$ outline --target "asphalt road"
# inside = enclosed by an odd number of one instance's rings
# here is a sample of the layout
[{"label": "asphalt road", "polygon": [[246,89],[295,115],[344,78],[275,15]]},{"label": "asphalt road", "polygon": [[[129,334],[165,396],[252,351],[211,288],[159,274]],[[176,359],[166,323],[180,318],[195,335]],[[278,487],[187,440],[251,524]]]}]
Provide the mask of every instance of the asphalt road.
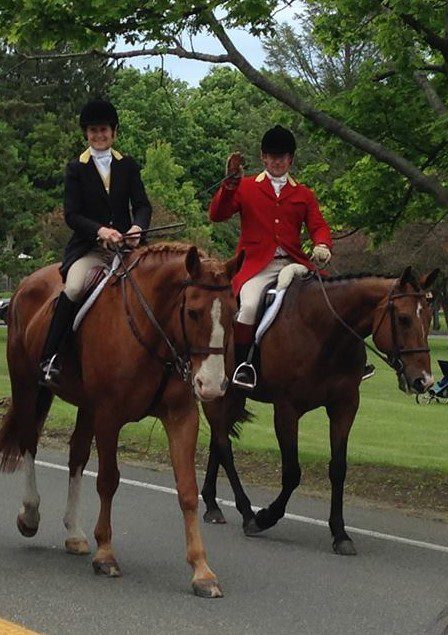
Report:
[{"label": "asphalt road", "polygon": [[[190,590],[190,569],[185,562],[183,525],[176,498],[172,493],[150,489],[139,484],[173,487],[171,472],[122,466],[122,476],[136,483],[122,483],[116,496],[114,519],[115,551],[125,576],[118,580],[94,576],[89,557],[67,556],[62,547],[65,537],[62,520],[65,504],[67,473],[47,466],[38,466],[38,485],[41,496],[41,526],[36,537],[24,539],[14,527],[21,496],[22,475],[0,475],[1,506],[0,535],[0,619],[9,620],[46,635],[146,634],[203,633],[216,635],[263,634],[403,634],[442,633],[441,625],[433,623],[440,611],[448,606],[448,527],[443,523],[411,518],[397,512],[375,511],[352,507],[346,509],[347,524],[361,530],[381,532],[381,538],[353,532],[359,556],[344,558],[333,554],[327,528],[301,520],[297,515],[324,521],[328,514],[328,503],[295,496],[288,510],[292,516],[257,538],[245,538],[241,530],[239,517],[233,508],[223,507],[229,523],[224,526],[202,525],[210,562],[220,579],[226,597],[211,601],[195,597]],[[93,546],[93,530],[99,505],[93,477],[84,477],[84,508],[85,528]],[[273,491],[251,488],[253,503],[263,505],[272,499]],[[47,450],[37,457],[43,461],[64,465],[67,457]],[[222,497],[231,498],[223,480],[220,491]],[[420,543],[397,542],[395,536]]]}]

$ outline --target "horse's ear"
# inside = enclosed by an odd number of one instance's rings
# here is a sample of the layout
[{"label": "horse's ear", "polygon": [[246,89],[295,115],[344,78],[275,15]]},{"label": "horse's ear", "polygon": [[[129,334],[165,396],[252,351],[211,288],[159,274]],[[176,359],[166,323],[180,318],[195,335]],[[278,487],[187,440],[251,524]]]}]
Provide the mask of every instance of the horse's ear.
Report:
[{"label": "horse's ear", "polygon": [[430,289],[433,285],[436,279],[440,273],[440,269],[436,268],[430,273],[425,276],[421,276],[420,281],[420,285],[423,290]]},{"label": "horse's ear", "polygon": [[185,262],[186,268],[189,274],[192,279],[196,279],[200,277],[201,271],[201,264],[199,254],[196,246],[191,246],[187,253]]},{"label": "horse's ear", "polygon": [[404,287],[408,282],[414,286],[415,286],[415,279],[414,275],[412,271],[412,267],[408,266],[404,271],[400,279],[399,284],[400,287]]},{"label": "horse's ear", "polygon": [[229,260],[225,264],[225,269],[227,276],[231,279],[237,274],[241,267],[245,257],[245,253],[243,249],[235,256]]}]

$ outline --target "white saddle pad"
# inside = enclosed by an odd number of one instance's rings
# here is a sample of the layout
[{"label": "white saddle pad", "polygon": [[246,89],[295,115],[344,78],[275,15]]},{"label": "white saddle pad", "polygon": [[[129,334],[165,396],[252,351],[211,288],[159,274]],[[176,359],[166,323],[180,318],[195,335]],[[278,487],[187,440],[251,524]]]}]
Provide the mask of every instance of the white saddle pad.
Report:
[{"label": "white saddle pad", "polygon": [[272,303],[265,312],[256,331],[255,340],[258,346],[262,338],[274,321],[282,305],[285,294],[287,289],[296,275],[300,277],[306,276],[309,272],[308,268],[301,264],[293,263],[283,268],[280,273],[278,279],[277,288],[269,291],[267,295],[268,297],[272,294],[276,295]]},{"label": "white saddle pad", "polygon": [[120,265],[120,259],[116,256],[115,256],[112,263],[110,271],[106,266],[104,267],[108,272],[104,279],[101,281],[89,297],[86,302],[82,305],[75,318],[73,326],[73,331],[76,331],[87,313],[93,305],[107,283],[112,276],[113,276]]}]

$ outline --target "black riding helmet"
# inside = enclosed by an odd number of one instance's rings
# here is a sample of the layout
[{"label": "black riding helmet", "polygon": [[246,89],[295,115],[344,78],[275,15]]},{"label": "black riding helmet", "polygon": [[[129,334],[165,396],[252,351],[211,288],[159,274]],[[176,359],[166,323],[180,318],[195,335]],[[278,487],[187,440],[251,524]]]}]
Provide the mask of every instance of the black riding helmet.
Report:
[{"label": "black riding helmet", "polygon": [[110,125],[113,130],[117,128],[119,121],[117,111],[111,102],[101,99],[93,99],[84,106],[81,111],[79,121],[80,126],[84,132],[89,125]]},{"label": "black riding helmet", "polygon": [[276,125],[275,127],[268,130],[264,135],[261,142],[261,151],[265,154],[289,154],[294,155],[296,148],[296,141],[291,131],[285,128],[280,125]]}]

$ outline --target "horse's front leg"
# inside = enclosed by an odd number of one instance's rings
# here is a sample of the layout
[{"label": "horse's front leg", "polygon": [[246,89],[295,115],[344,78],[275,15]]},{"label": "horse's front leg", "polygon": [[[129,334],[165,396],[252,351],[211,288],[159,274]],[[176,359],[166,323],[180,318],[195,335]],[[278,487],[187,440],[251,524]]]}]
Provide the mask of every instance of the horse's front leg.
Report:
[{"label": "horse's front leg", "polygon": [[221,524],[225,524],[226,521],[221,509],[216,501],[217,489],[216,491],[217,478],[220,464],[219,455],[219,451],[212,437],[209,447],[209,455],[205,479],[201,493],[206,509],[203,518],[206,523]]},{"label": "horse's front leg", "polygon": [[193,589],[196,595],[211,598],[222,597],[222,592],[216,576],[207,564],[206,555],[199,527],[198,514],[198,490],[195,471],[195,458],[199,421],[199,417],[196,404],[192,400],[185,410],[170,410],[162,418],[168,437],[171,457],[177,488],[179,502],[184,518],[187,548],[187,560],[192,567],[194,572],[192,582]]},{"label": "horse's front leg", "polygon": [[236,470],[229,433],[233,425],[244,410],[245,398],[238,395],[231,397],[227,396],[222,400],[204,405],[204,410],[211,429],[210,453],[204,485],[201,493],[207,509],[204,515],[205,522],[218,523],[225,522],[224,516],[216,501],[216,486],[219,463],[223,466],[234,494],[236,507],[243,518],[243,527],[247,526],[254,517],[250,501],[244,490]]},{"label": "horse's front leg", "polygon": [[278,497],[266,508],[260,510],[255,517],[245,528],[246,535],[253,535],[273,526],[284,516],[286,507],[292,493],[300,484],[301,472],[298,457],[298,414],[294,407],[288,402],[274,403],[274,414],[275,430],[281,453],[282,461],[282,489]]},{"label": "horse's front leg", "polygon": [[120,426],[104,405],[98,407],[97,411],[94,416],[93,425],[98,455],[98,463],[97,490],[100,497],[100,511],[94,534],[97,542],[97,550],[92,563],[95,573],[104,574],[110,577],[121,577],[121,571],[115,557],[112,546],[111,511],[113,497],[118,487],[120,475],[117,464],[117,449]]},{"label": "horse's front leg", "polygon": [[83,555],[90,552],[88,541],[81,522],[81,493],[82,477],[83,471],[89,459],[93,434],[92,420],[88,413],[80,408],[77,414],[76,426],[70,441],[69,472],[69,481],[67,503],[66,510],[64,516],[64,524],[67,530],[67,537],[65,541],[66,552],[77,555]]},{"label": "horse's front leg", "polygon": [[345,525],[343,515],[343,501],[344,485],[347,468],[347,448],[349,433],[359,405],[359,391],[351,397],[345,393],[342,401],[327,407],[327,411],[330,421],[331,460],[329,466],[329,476],[331,483],[331,508],[329,522],[330,529],[333,537],[333,548],[336,553],[342,555],[357,555],[353,542],[345,530]]}]

